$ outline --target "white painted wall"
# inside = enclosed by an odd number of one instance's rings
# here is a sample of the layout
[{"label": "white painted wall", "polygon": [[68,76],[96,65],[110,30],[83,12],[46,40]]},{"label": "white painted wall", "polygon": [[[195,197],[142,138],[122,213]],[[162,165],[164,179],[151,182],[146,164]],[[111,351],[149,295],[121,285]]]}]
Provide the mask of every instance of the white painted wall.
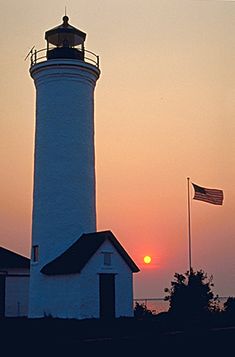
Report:
[{"label": "white painted wall", "polygon": [[79,60],[59,59],[42,62],[31,67],[30,72],[36,87],[36,119],[34,177],[33,217],[32,238],[32,245],[39,245],[39,263],[31,262],[30,295],[30,301],[29,316],[41,316],[44,305],[41,301],[48,288],[46,278],[41,276],[40,269],[46,264],[64,251],[83,234],[96,231],[95,175],[94,132],[94,88],[101,72],[97,67]]},{"label": "white painted wall", "polygon": [[90,64],[78,60],[60,59],[50,60],[32,66],[30,72],[36,87],[36,122],[35,145],[34,180],[33,215],[32,240],[34,245],[39,244],[41,261],[47,262],[62,252],[74,241],[84,233],[96,231],[95,177],[94,130],[94,89],[100,72],[98,68]]},{"label": "white painted wall", "polygon": [[34,318],[50,316],[64,318],[78,318],[79,303],[81,290],[80,288],[79,275],[77,274],[71,275],[67,275],[47,276],[40,273],[39,278],[37,281],[42,288],[40,295],[37,290],[31,291],[31,299],[30,303],[34,308],[30,310],[30,317],[36,317]]},{"label": "white painted wall", "polygon": [[27,274],[30,272],[26,269],[9,269],[8,274],[10,275],[6,275],[6,279],[5,292],[6,292],[5,299],[5,317],[11,317],[28,316],[28,309],[29,287],[29,276],[23,276],[23,274]]},{"label": "white painted wall", "polygon": [[[42,288],[40,295],[36,289],[31,291],[31,299],[35,309],[31,309],[30,317],[42,317],[49,315],[54,317],[83,319],[88,318],[99,318],[99,273],[109,273],[116,274],[115,279],[116,305],[116,317],[125,316],[133,316],[133,297],[132,272],[116,250],[109,241],[105,241],[104,243],[91,258],[80,274],[49,276],[44,275],[40,273],[38,283]],[[105,266],[102,251],[112,252],[112,263],[110,267]]]}]

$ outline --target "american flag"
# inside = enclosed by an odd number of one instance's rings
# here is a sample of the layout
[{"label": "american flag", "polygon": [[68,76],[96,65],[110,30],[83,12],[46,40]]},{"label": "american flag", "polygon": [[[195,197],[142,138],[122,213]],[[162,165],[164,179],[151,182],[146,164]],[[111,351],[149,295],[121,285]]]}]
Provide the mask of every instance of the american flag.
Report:
[{"label": "american flag", "polygon": [[223,191],[218,189],[210,189],[202,187],[201,187],[193,183],[192,184],[194,188],[195,192],[193,199],[200,200],[209,203],[217,205],[222,205],[223,203]]}]

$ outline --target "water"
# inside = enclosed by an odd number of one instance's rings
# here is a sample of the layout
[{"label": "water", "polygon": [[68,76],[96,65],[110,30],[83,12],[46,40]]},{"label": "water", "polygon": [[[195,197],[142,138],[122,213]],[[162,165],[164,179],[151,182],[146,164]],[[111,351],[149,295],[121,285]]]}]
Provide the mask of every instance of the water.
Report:
[{"label": "water", "polygon": [[[139,299],[134,299],[134,307],[136,302],[140,303],[138,304],[142,304],[146,305],[147,309],[151,310],[152,312],[157,314],[161,312],[165,312],[168,311],[169,307],[169,302],[164,300],[164,298],[143,298]],[[222,310],[224,306],[224,302],[229,298],[227,297],[219,297],[219,306]]]},{"label": "water", "polygon": [[147,308],[148,309],[157,314],[158,313],[168,311],[169,307],[169,302],[164,300],[164,298],[143,298],[141,299],[134,299],[134,306],[137,301],[140,304],[144,304]]}]

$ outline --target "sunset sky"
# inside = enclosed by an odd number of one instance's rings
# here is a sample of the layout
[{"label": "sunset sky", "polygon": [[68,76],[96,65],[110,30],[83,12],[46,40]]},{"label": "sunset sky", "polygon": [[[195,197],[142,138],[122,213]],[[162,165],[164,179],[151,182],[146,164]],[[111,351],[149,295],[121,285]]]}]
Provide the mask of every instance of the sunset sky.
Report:
[{"label": "sunset sky", "polygon": [[[188,267],[187,177],[200,186],[222,189],[225,197],[223,206],[217,206],[192,199],[192,264],[195,269],[202,269],[214,277],[214,292],[222,296],[235,296],[235,29],[235,1],[171,0],[90,0],[12,1],[1,1],[0,21],[1,25],[0,128],[0,245],[29,257],[31,237],[31,227],[33,160],[35,117],[35,89],[28,70],[30,63],[24,60],[31,47],[45,48],[44,32],[60,24],[66,4],[71,24],[87,33],[86,48],[100,55],[101,76],[97,84],[95,95],[96,184],[98,230],[111,230],[141,269],[140,273],[134,275],[134,294],[136,298],[164,296],[164,288],[169,287],[175,272],[184,273]],[[152,257],[151,263],[147,265],[142,262],[145,255]]]}]

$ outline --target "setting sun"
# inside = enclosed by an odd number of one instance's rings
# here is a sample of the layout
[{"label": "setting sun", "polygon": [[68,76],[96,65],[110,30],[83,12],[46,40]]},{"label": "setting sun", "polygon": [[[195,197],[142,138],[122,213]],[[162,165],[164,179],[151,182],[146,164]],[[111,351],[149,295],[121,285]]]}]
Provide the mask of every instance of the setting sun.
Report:
[{"label": "setting sun", "polygon": [[145,264],[149,264],[151,261],[152,260],[150,256],[145,256],[144,258],[144,262]]}]

